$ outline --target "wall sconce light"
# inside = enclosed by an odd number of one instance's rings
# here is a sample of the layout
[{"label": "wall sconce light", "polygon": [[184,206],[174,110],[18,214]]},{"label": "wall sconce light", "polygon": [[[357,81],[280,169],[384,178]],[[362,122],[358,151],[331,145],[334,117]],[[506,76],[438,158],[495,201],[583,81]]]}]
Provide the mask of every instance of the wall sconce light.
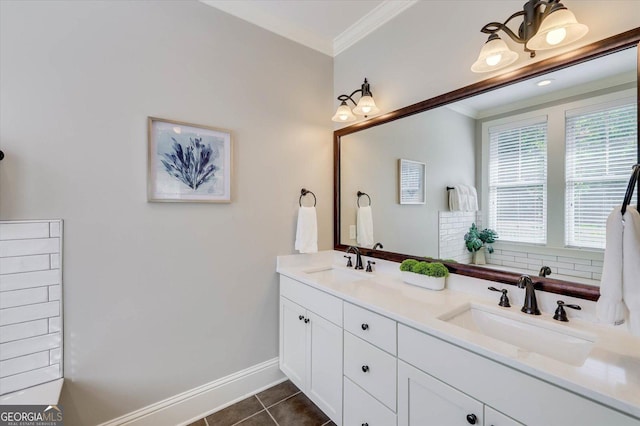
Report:
[{"label": "wall sconce light", "polygon": [[[492,71],[506,67],[518,59],[518,54],[509,49],[508,45],[496,34],[501,30],[507,34],[513,41],[524,45],[524,49],[533,58],[537,50],[545,50],[567,45],[582,38],[588,31],[588,27],[577,22],[575,16],[558,0],[529,0],[524,5],[523,10],[512,14],[504,23],[492,22],[485,25],[480,31],[489,34],[489,38],[481,50],[478,58],[471,68],[473,72],[479,73]],[[520,25],[516,35],[507,25],[513,18],[522,17],[523,21]]]},{"label": "wall sconce light", "polygon": [[[375,103],[366,77],[360,89],[354,91],[349,95],[344,94],[337,97],[337,98],[341,103],[332,119],[334,122],[350,122],[356,120],[356,115],[361,115],[365,117],[379,112],[379,109]],[[361,99],[356,103],[353,97],[356,93],[361,93]],[[352,111],[347,102],[349,99],[355,106]]]}]

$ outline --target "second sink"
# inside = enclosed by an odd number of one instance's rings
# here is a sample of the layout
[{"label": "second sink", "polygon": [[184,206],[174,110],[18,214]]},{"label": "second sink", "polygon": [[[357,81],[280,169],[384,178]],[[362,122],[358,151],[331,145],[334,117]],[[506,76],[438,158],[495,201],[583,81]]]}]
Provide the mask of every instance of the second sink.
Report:
[{"label": "second sink", "polygon": [[565,363],[579,366],[583,364],[594,346],[595,335],[571,329],[565,325],[553,324],[547,320],[539,317],[529,318],[518,312],[474,304],[468,304],[442,315],[439,319],[474,332],[482,334],[531,352],[546,356]]}]

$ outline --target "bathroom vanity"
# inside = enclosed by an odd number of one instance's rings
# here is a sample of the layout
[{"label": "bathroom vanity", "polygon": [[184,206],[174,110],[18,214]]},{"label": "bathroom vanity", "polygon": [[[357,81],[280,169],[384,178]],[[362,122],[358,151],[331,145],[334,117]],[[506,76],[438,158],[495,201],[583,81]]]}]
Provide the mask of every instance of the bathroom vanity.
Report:
[{"label": "bathroom vanity", "polygon": [[[603,326],[592,322],[594,307],[592,302],[541,292],[537,293],[543,315],[535,316],[520,312],[524,291],[509,285],[510,309],[498,306],[499,294],[486,289],[496,283],[454,274],[447,277],[447,287],[441,291],[431,291],[402,283],[398,263],[376,259],[376,269],[372,274],[344,267],[343,251],[329,251],[310,255],[279,256],[277,270],[280,274],[280,369],[338,425],[350,426],[463,425],[640,425],[640,339],[630,336],[624,327]],[[569,313],[569,323],[552,320],[555,300],[583,305],[583,311]]]}]

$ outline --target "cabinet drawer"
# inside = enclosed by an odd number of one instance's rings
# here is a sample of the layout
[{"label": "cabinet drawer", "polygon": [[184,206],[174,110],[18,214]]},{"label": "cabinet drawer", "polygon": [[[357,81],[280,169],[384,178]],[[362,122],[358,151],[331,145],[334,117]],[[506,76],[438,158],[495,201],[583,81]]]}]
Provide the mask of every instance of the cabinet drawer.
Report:
[{"label": "cabinet drawer", "polygon": [[347,332],[344,332],[344,374],[393,411],[396,412],[396,358]]},{"label": "cabinet drawer", "polygon": [[522,424],[510,418],[488,406],[484,406],[484,416],[485,426],[523,426]]},{"label": "cabinet drawer", "polygon": [[349,379],[344,377],[344,426],[360,426],[366,424],[369,426],[396,426],[396,418],[395,414]]},{"label": "cabinet drawer", "polygon": [[344,302],[344,328],[351,333],[394,355],[396,354],[396,322],[390,319],[360,307]]},{"label": "cabinet drawer", "polygon": [[342,300],[329,294],[297,281],[285,276],[280,276],[280,294],[292,301],[302,306],[328,320],[342,327]]}]

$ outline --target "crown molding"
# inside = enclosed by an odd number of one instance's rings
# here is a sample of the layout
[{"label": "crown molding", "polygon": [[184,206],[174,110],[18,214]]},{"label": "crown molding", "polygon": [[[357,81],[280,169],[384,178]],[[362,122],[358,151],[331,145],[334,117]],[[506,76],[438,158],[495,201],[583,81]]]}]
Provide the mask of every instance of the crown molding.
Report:
[{"label": "crown molding", "polygon": [[384,0],[383,2],[348,28],[334,39],[332,56],[336,56],[404,11],[415,4],[418,0]]}]

